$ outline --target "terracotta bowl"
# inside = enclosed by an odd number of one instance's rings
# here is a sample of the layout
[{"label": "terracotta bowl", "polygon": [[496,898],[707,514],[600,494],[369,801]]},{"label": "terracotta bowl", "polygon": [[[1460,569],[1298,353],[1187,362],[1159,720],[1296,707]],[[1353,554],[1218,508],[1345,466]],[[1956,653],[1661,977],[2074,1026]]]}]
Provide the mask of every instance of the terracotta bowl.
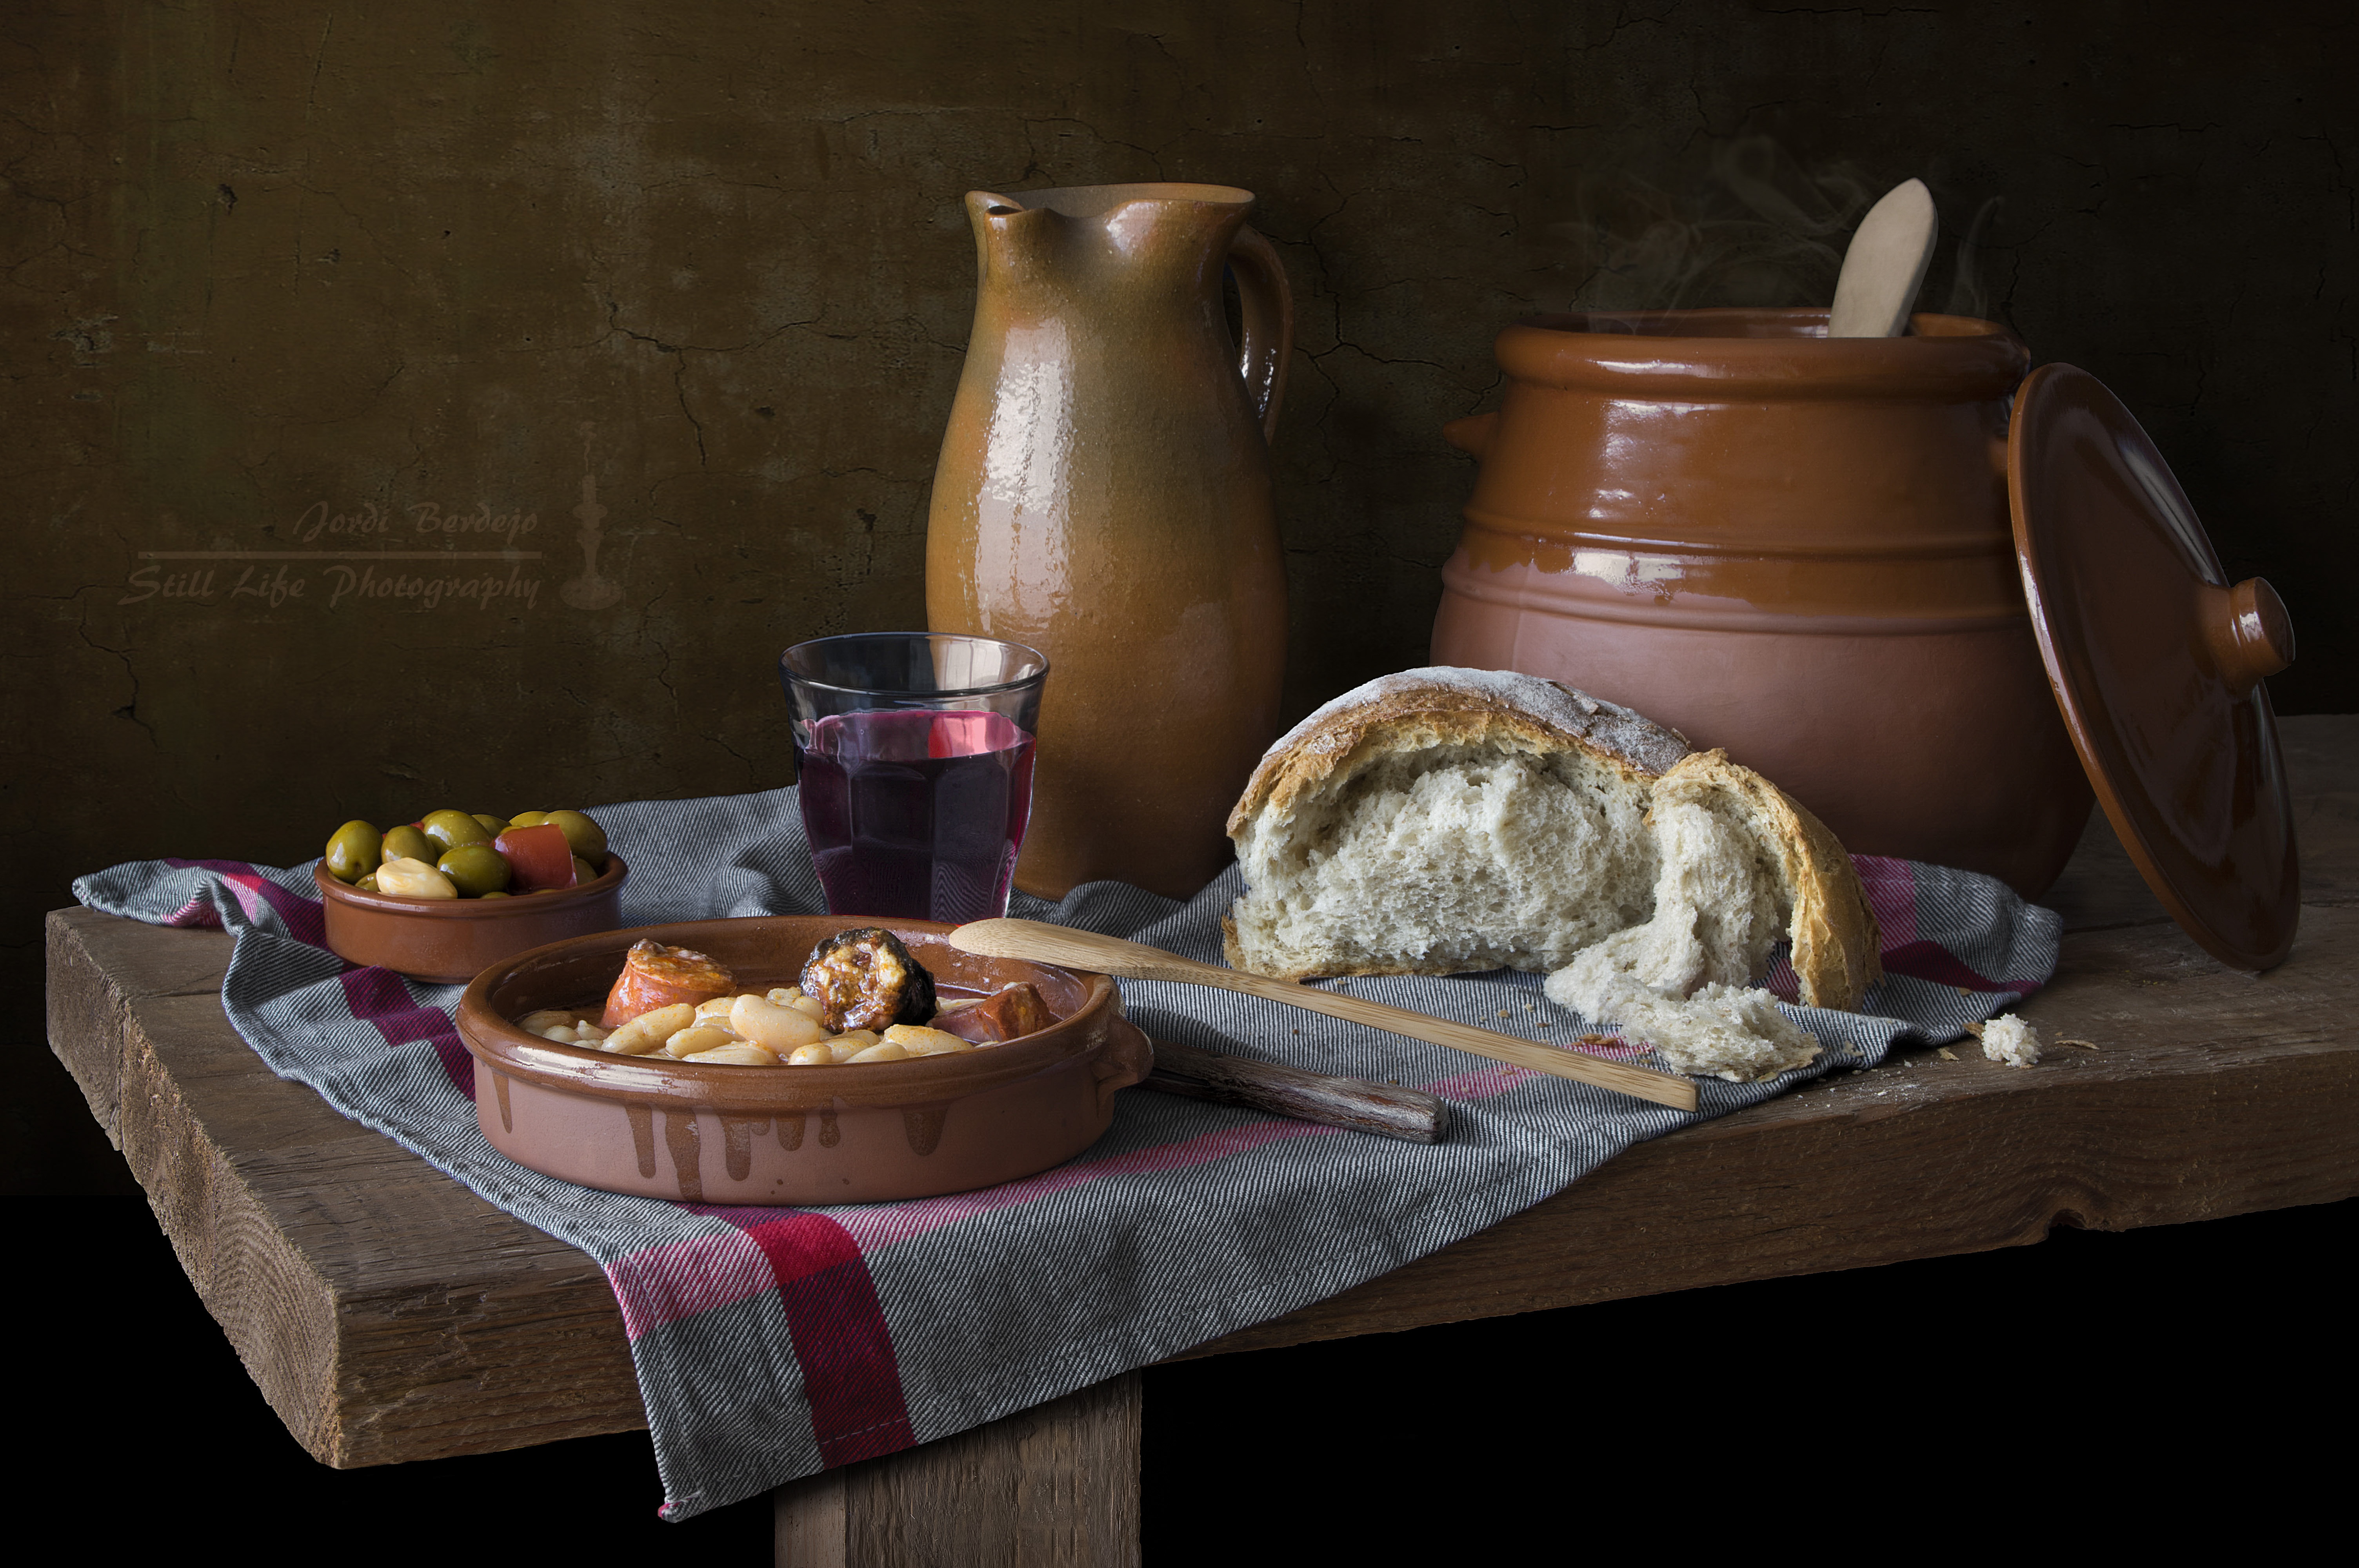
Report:
[{"label": "terracotta bowl", "polygon": [[604,997],[631,944],[644,937],[704,951],[730,967],[743,990],[793,984],[813,945],[852,924],[842,916],[774,916],[658,925],[574,938],[499,963],[476,976],[459,1003],[458,1032],[478,1064],[478,1121],[495,1150],[533,1170],[602,1190],[710,1204],[796,1206],[914,1198],[972,1190],[1033,1174],[1074,1157],[1110,1125],[1116,1091],[1147,1076],[1153,1049],[1124,1015],[1119,993],[1107,977],[962,953],[943,940],[951,925],[914,921],[887,923],[946,991],[989,991],[1017,980],[1035,984],[1059,1022],[1022,1040],[941,1056],[838,1066],[742,1067],[617,1055],[537,1038],[510,1022],[538,1009],[592,1007]]},{"label": "terracotta bowl", "polygon": [[610,854],[603,873],[592,882],[557,892],[499,899],[425,900],[358,891],[336,880],[319,863],[313,874],[322,902],[328,946],[347,962],[384,967],[412,978],[440,983],[464,982],[493,963],[562,939],[614,929],[620,922],[620,892],[629,871],[622,856]]}]

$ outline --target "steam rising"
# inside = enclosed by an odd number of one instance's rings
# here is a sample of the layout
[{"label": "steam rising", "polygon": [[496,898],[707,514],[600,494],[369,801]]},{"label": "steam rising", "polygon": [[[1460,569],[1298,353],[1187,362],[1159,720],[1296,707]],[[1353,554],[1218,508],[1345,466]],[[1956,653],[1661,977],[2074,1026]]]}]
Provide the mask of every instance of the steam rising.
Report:
[{"label": "steam rising", "polygon": [[[1850,234],[1873,202],[1913,170],[1877,176],[1847,160],[1804,167],[1766,135],[1712,141],[1657,179],[1626,168],[1586,175],[1576,190],[1574,218],[1549,226],[1578,281],[1568,302],[1575,309],[1620,310],[1728,306],[1829,306]],[[1955,247],[1955,275],[1945,292],[1930,282],[1919,300],[1919,308],[1984,317],[1990,305],[1979,266],[1999,201],[1985,200]]]}]

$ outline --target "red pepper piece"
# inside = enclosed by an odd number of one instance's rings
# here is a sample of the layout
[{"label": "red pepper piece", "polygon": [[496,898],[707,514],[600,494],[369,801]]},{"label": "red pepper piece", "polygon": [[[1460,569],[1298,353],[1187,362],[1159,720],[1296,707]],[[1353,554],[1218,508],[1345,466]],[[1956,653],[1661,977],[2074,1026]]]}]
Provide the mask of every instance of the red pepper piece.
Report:
[{"label": "red pepper piece", "polygon": [[517,890],[527,892],[568,888],[577,885],[572,852],[561,828],[544,825],[504,829],[495,841],[495,848],[509,860]]}]

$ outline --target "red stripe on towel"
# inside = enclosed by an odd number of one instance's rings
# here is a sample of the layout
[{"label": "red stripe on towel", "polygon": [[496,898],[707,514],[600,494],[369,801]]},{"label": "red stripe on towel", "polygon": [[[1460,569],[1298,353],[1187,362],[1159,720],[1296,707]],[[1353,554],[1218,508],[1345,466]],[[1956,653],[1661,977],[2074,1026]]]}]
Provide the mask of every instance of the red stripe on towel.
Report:
[{"label": "red stripe on towel", "polygon": [[1916,943],[1918,936],[1917,900],[1913,871],[1908,860],[1874,855],[1853,855],[1853,861],[1879,928],[1880,945],[1886,952]]},{"label": "red stripe on towel", "polygon": [[831,1468],[915,1445],[891,1337],[860,1248],[844,1227],[824,1215],[763,1208],[723,1215],[760,1248],[775,1279],[802,1374],[815,1437],[823,1464]]},{"label": "red stripe on towel", "polygon": [[340,979],[353,1017],[372,1024],[391,1046],[423,1041],[431,1044],[448,1077],[462,1095],[472,1101],[475,1093],[473,1060],[458,1036],[451,1015],[439,1008],[417,1006],[398,975],[379,967],[348,969]]},{"label": "red stripe on towel", "polygon": [[277,914],[292,936],[310,945],[325,947],[323,910],[320,902],[295,893],[261,874],[251,863],[230,860],[168,858],[165,863],[179,869],[209,870],[222,876],[252,916],[256,898]]},{"label": "red stripe on towel", "polygon": [[2014,991],[2027,996],[2040,988],[2040,981],[2014,979],[1995,980],[1981,976],[1939,943],[1919,940],[1897,948],[1888,948],[1881,955],[1885,970],[1891,974],[1984,992]]}]

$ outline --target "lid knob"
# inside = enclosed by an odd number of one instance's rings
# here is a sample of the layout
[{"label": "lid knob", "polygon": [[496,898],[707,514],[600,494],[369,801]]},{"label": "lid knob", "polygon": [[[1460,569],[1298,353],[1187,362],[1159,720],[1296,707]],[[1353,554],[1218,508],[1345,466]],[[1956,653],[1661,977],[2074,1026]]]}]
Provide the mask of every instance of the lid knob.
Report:
[{"label": "lid knob", "polygon": [[2241,697],[2259,681],[2288,667],[2295,657],[2296,643],[2289,618],[2279,596],[2265,579],[2254,577],[2227,589],[2206,588],[2203,596],[2204,633],[2223,681]]}]

